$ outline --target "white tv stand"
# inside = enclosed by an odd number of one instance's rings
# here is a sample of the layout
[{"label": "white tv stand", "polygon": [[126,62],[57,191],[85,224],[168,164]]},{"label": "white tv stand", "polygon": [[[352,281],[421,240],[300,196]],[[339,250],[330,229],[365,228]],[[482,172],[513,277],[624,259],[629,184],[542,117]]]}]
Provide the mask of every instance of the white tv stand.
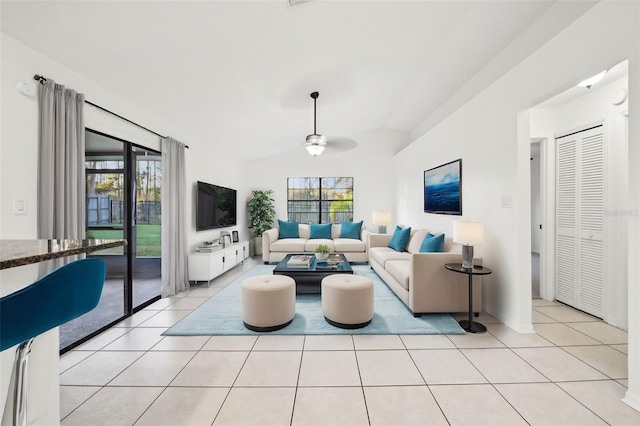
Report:
[{"label": "white tv stand", "polygon": [[249,257],[249,241],[234,243],[225,247],[220,247],[211,252],[193,252],[188,255],[188,277],[189,281],[198,282],[206,281],[208,283],[213,279],[242,262]]}]

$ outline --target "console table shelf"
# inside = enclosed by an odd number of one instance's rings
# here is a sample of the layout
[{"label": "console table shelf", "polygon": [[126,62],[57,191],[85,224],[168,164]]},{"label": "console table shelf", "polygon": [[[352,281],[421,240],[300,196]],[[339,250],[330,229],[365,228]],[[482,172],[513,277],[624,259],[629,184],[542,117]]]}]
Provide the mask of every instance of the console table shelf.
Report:
[{"label": "console table shelf", "polygon": [[232,244],[225,247],[220,247],[211,252],[194,252],[188,255],[188,280],[194,282],[208,282],[247,259],[249,255],[249,245],[248,241],[238,243]]}]

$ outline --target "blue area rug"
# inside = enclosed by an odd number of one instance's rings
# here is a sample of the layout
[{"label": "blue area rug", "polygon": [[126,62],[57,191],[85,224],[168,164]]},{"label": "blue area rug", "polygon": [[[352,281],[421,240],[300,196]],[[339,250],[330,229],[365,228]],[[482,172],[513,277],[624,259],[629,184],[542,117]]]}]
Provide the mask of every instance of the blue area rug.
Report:
[{"label": "blue area rug", "polygon": [[[425,314],[420,318],[416,318],[368,265],[353,265],[354,273],[371,279],[374,284],[374,316],[370,324],[364,328],[349,330],[334,327],[326,322],[321,311],[321,294],[296,294],[296,314],[291,324],[284,328],[267,334],[297,335],[366,334],[464,334],[464,331],[449,314]],[[251,276],[272,274],[273,265],[257,265],[205,302],[163,334],[176,336],[195,335],[253,335],[266,334],[249,330],[244,327],[241,317],[241,282]]]}]

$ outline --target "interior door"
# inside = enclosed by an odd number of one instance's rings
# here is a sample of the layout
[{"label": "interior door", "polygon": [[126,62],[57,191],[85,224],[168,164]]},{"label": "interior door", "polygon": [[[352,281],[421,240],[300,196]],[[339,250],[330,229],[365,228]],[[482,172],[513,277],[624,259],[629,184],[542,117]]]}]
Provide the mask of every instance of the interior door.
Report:
[{"label": "interior door", "polygon": [[556,171],[556,299],[600,318],[604,317],[604,268],[606,267],[604,247],[604,137],[602,125],[565,136],[556,139],[557,158]]}]

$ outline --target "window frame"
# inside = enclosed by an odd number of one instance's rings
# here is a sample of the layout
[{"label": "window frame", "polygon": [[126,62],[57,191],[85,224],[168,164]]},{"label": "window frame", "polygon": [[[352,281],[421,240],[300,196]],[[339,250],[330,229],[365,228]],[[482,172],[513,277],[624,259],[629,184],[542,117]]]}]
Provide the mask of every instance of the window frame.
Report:
[{"label": "window frame", "polygon": [[[342,176],[340,177],[287,177],[287,220],[302,223],[312,224],[335,223],[339,223],[342,221],[353,221],[354,207],[354,178]],[[301,179],[316,180],[317,186],[317,198],[305,199],[291,199],[292,191],[307,189],[296,186],[292,186],[292,181]],[[332,186],[328,186],[323,183],[329,180],[333,180],[337,181],[345,178],[351,184],[343,188],[352,195],[350,199],[323,198],[325,194],[324,188],[335,188],[335,184]],[[345,211],[346,216],[345,220],[335,221],[336,222],[323,221],[323,217],[326,213],[330,219],[331,211],[330,209],[331,203],[339,201],[347,202],[349,205],[349,209]],[[317,208],[307,211],[297,211],[290,207],[298,203],[317,203]],[[296,214],[306,214],[310,216],[315,213],[316,217],[315,221],[299,221],[291,216]],[[325,212],[323,207],[328,206]]]}]

